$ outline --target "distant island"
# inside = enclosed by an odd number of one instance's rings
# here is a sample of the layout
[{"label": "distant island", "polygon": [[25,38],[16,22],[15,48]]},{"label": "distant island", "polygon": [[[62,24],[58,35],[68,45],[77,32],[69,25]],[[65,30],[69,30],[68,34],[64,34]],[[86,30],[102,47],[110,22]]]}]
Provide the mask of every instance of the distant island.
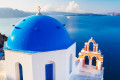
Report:
[{"label": "distant island", "polygon": [[[9,8],[0,8],[0,18],[16,18],[25,17],[29,16],[34,15],[37,13],[35,12],[26,12],[21,10]],[[101,14],[87,13],[75,13],[65,12],[61,12],[51,11],[49,12],[42,12],[42,14],[47,15],[57,15],[70,16],[109,16],[107,15],[114,16],[120,16],[120,13],[115,13]]]},{"label": "distant island", "polygon": [[9,8],[0,8],[0,18],[16,18],[29,16],[35,14],[31,12],[25,12],[21,10]]},{"label": "distant island", "polygon": [[108,13],[108,15],[113,16],[120,16],[120,13],[110,12],[112,13]]}]

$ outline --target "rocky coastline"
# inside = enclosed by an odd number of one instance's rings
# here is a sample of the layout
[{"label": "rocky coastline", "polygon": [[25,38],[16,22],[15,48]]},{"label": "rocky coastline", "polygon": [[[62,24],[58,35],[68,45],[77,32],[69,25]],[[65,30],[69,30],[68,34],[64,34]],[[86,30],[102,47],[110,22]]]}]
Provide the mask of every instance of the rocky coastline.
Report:
[{"label": "rocky coastline", "polygon": [[7,36],[3,34],[0,33],[0,52],[3,52],[4,53],[3,49],[4,43],[4,41],[7,41]]}]

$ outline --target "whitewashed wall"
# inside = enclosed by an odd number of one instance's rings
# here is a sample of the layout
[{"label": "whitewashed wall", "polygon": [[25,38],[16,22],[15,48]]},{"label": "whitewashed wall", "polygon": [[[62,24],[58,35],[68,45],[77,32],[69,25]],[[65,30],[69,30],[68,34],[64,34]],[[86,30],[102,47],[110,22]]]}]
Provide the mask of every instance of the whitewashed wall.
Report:
[{"label": "whitewashed wall", "polygon": [[17,76],[16,71],[20,71],[17,69],[16,68],[16,63],[20,63],[22,65],[23,71],[23,80],[46,80],[45,73],[45,65],[50,63],[54,63],[55,67],[53,67],[55,71],[53,72],[55,72],[54,76],[54,80],[68,80],[69,78],[70,73],[69,72],[70,55],[72,54],[72,71],[74,70],[75,66],[76,49],[76,43],[75,43],[67,49],[52,51],[47,52],[43,52],[32,54],[25,53],[14,51],[9,50],[5,50],[6,67],[7,76],[7,80],[18,80],[18,77],[20,76]]},{"label": "whitewashed wall", "polygon": [[6,80],[6,69],[5,66],[6,68],[5,64],[5,60],[0,60],[0,80]]},{"label": "whitewashed wall", "polygon": [[22,65],[23,71],[23,80],[33,80],[32,69],[32,59],[31,55],[25,53],[8,50],[5,50],[5,56],[6,66],[6,70],[7,80],[18,80],[17,73],[15,73],[19,70],[17,70],[15,65],[17,64],[15,63],[20,63]]},{"label": "whitewashed wall", "polygon": [[[72,56],[75,57],[76,51],[76,43],[74,44],[70,47],[68,49],[53,51],[48,52],[44,52],[40,53],[32,54],[32,58],[33,62],[32,61],[33,65],[33,79],[36,80],[46,80],[45,77],[45,65],[50,62],[54,62],[55,66],[55,75],[53,72],[54,76],[54,80],[68,80],[69,76],[69,62],[70,54],[74,55]],[[73,58],[73,68],[72,66],[73,70],[75,66],[75,58]]]}]

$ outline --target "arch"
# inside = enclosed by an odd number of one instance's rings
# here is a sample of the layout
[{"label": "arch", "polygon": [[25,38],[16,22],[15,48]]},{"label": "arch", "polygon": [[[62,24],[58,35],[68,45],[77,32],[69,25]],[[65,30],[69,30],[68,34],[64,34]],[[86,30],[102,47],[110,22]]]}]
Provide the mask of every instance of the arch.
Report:
[{"label": "arch", "polygon": [[72,71],[72,61],[73,57],[71,53],[69,60],[69,73],[73,72]]},{"label": "arch", "polygon": [[23,69],[22,64],[21,64],[17,62],[15,65],[16,76],[16,80],[23,80]]},{"label": "arch", "polygon": [[88,48],[87,46],[87,51],[93,51],[94,53],[94,48],[96,43],[94,39],[91,37],[91,38],[88,42],[87,44]]},{"label": "arch", "polygon": [[97,57],[93,56],[92,59],[92,65],[95,66],[96,66],[96,63]]},{"label": "arch", "polygon": [[95,40],[92,38],[88,41],[88,45],[91,41],[93,44],[96,44]]},{"label": "arch", "polygon": [[91,41],[89,44],[89,50],[92,51],[93,51],[94,45],[93,41],[92,43]]},{"label": "arch", "polygon": [[88,65],[89,65],[89,56],[85,55],[84,60],[85,58],[85,64]]},{"label": "arch", "polygon": [[51,61],[50,61],[49,62],[45,64],[45,72],[46,80],[55,80],[55,62]]}]

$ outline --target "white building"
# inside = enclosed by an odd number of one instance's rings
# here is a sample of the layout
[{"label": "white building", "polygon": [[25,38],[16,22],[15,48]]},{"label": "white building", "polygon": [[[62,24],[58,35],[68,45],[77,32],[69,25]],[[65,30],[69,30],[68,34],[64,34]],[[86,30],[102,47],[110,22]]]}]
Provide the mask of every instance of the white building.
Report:
[{"label": "white building", "polygon": [[9,36],[7,42],[7,49],[5,49],[5,54],[6,68],[7,80],[68,80],[70,73],[74,70],[75,66],[76,43],[72,40],[70,38],[68,33],[62,24],[55,19],[44,15],[39,14],[37,15],[31,16],[22,20],[18,24],[14,25],[14,28],[12,32]]},{"label": "white building", "polygon": [[[75,77],[74,74],[77,74],[78,76],[78,72],[82,64],[79,63],[79,58],[76,58],[76,43],[72,40],[71,40],[69,35],[65,28],[60,22],[53,18],[48,16],[42,15],[41,15],[40,11],[40,7],[37,14],[38,15],[31,16],[24,19],[19,22],[18,24],[14,25],[12,26],[14,26],[13,30],[9,36],[7,42],[6,41],[5,54],[5,60],[1,61],[0,62],[0,80],[75,80],[74,77]],[[79,77],[75,79],[78,80],[84,80],[79,78]],[[79,64],[77,65],[76,66],[76,61]],[[72,79],[70,79],[71,77],[71,75],[73,75]]]}]

